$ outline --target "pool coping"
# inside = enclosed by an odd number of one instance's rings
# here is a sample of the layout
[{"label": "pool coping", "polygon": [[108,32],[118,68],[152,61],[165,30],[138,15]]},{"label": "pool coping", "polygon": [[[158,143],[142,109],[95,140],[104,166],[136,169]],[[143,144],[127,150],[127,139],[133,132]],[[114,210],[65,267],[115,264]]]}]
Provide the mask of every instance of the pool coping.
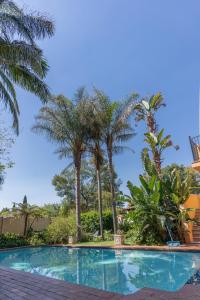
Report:
[{"label": "pool coping", "polygon": [[197,245],[193,244],[187,244],[175,247],[170,247],[166,245],[161,246],[157,246],[137,245],[119,245],[107,246],[91,245],[71,244],[57,244],[53,245],[50,246],[53,246],[60,247],[60,246],[72,248],[90,248],[105,249],[134,250],[156,251],[176,252],[200,252],[200,244]]},{"label": "pool coping", "polygon": [[[28,273],[28,277],[31,282],[31,276],[33,280],[33,283],[36,277],[41,282],[47,282],[47,280],[51,287],[51,284],[56,284],[56,286],[60,286],[64,287],[73,291],[73,296],[70,298],[68,294],[65,298],[59,298],[61,299],[80,299],[80,290],[86,291],[85,298],[82,299],[94,299],[96,300],[105,299],[120,300],[118,299],[131,300],[178,300],[176,299],[186,300],[190,299],[195,300],[199,300],[200,290],[200,269],[195,273],[181,289],[175,292],[169,292],[161,290],[148,288],[143,288],[133,294],[125,295],[105,291],[77,284],[73,284],[62,280],[53,279],[43,275],[37,275],[22,271],[17,271],[13,269],[9,268],[0,268],[0,274],[6,270],[11,274],[12,278],[20,275],[24,281]],[[69,245],[49,245],[49,247],[53,246],[54,247],[82,248],[112,249],[121,250],[157,250],[158,252],[158,247],[140,246],[128,246],[123,247],[115,246],[102,247],[98,246],[83,246],[81,247]],[[46,247],[47,245],[41,246],[28,246],[8,248],[0,249],[0,251],[6,251],[11,250],[31,248]],[[188,251],[188,248],[181,248],[181,252],[200,252],[200,246],[198,246],[199,249],[197,250],[193,248]],[[180,247],[176,247],[172,250],[180,252]],[[50,299],[59,299],[57,298],[52,298],[52,293],[50,290],[51,297],[47,295]],[[168,247],[168,252],[171,252],[171,248]],[[198,277],[196,280],[196,274],[198,273]],[[21,298],[15,298],[18,299],[24,299],[23,297]],[[161,247],[159,247],[160,251],[162,251]],[[88,295],[93,295],[91,296],[88,298]]]},{"label": "pool coping", "polygon": [[135,250],[156,251],[177,252],[200,252],[200,244],[184,244],[180,246],[172,247],[170,247],[166,245],[158,246],[138,245],[109,245],[105,246],[95,245],[91,245],[71,244],[43,244],[41,245],[32,245],[20,246],[14,247],[0,248],[0,251],[5,251],[17,249],[29,248],[48,247],[58,247],[79,248],[91,248],[104,249]]}]

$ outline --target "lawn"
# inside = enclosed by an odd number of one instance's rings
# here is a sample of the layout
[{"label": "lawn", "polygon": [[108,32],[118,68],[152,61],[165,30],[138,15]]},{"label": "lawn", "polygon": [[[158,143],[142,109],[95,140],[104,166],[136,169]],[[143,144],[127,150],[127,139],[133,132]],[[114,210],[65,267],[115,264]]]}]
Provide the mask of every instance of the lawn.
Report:
[{"label": "lawn", "polygon": [[83,242],[72,245],[75,246],[80,246],[78,247],[83,246],[94,246],[94,247],[98,246],[103,247],[103,246],[105,247],[114,246],[114,241],[99,241],[97,242]]}]

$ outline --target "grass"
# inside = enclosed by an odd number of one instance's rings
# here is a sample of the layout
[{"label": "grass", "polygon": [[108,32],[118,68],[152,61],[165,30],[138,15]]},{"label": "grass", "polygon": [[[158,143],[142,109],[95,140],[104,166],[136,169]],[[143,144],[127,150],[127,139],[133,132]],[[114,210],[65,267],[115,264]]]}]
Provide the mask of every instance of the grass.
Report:
[{"label": "grass", "polygon": [[114,246],[114,241],[100,241],[96,242],[83,242],[75,244],[74,246],[98,246],[103,247],[103,246],[105,247]]}]

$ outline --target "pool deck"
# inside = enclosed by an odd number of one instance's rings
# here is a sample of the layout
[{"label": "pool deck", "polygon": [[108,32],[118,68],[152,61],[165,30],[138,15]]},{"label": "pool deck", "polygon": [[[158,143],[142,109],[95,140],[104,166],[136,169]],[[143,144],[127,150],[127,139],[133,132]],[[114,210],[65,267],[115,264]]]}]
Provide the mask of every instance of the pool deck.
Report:
[{"label": "pool deck", "polygon": [[[80,285],[73,284],[60,280],[52,279],[44,276],[27,273],[7,268],[0,268],[0,300],[20,300],[18,299],[40,300],[105,300],[149,300],[200,300],[200,283],[195,279],[176,292],[168,292],[151,289],[143,289],[131,295],[125,296],[100,290]],[[165,250],[170,249],[165,247],[146,247],[127,246],[123,247],[114,247],[118,249],[126,249]],[[179,247],[173,248],[173,251],[185,251],[189,252],[200,251],[200,246],[190,245],[192,246]]]},{"label": "pool deck", "polygon": [[71,284],[67,282],[42,276],[4,268],[0,268],[0,300],[21,300],[25,299],[34,300],[105,300],[154,300],[179,300],[177,299],[186,300],[200,300],[200,286],[196,286],[191,284],[185,285],[179,292],[166,292],[150,289],[143,289],[136,293],[128,296],[125,296],[79,285]]}]

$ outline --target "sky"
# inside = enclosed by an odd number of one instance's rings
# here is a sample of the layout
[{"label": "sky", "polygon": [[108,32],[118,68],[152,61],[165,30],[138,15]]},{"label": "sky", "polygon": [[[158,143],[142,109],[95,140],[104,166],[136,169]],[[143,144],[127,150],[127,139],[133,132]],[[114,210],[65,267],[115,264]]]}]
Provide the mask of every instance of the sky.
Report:
[{"label": "sky", "polygon": [[[136,92],[143,96],[148,96],[159,91],[163,94],[168,107],[162,109],[158,115],[158,125],[172,135],[174,143],[180,146],[180,151],[171,150],[167,151],[164,158],[164,165],[174,162],[187,165],[191,165],[192,157],[188,137],[198,135],[199,131],[198,118],[198,96],[200,85],[200,0],[170,0],[166,1],[154,0],[22,0],[16,0],[17,4],[32,10],[41,12],[54,20],[56,28],[55,37],[38,42],[49,62],[50,69],[46,80],[53,94],[63,94],[72,98],[76,89],[81,86],[85,86],[89,91],[95,86],[105,91],[113,100],[124,99],[132,92]],[[61,171],[69,163],[68,159],[59,160],[55,154],[55,145],[51,144],[43,137],[31,132],[35,117],[41,106],[41,102],[33,95],[18,88],[17,92],[20,109],[20,134],[11,150],[11,158],[15,163],[14,167],[7,171],[6,179],[0,194],[0,208],[12,205],[12,202],[20,202],[26,193],[30,203],[41,205],[45,203],[54,203],[60,201],[51,183],[53,176]],[[114,161],[117,172],[123,183],[121,189],[126,192],[127,179],[137,184],[139,175],[142,171],[140,153],[144,145],[143,139],[144,125],[140,124],[135,128],[137,136],[129,142],[129,146],[134,149],[135,153],[127,152],[115,157]],[[11,124],[8,117],[7,126]]]}]

